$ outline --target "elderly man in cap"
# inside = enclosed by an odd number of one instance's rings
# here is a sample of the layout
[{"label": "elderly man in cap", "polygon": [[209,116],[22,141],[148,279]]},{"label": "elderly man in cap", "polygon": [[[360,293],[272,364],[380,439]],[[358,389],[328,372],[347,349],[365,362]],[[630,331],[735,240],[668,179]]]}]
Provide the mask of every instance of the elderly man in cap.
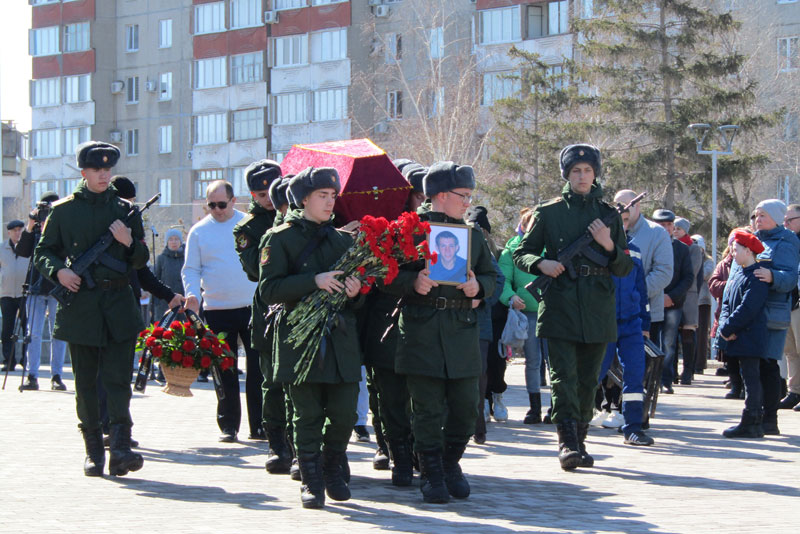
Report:
[{"label": "elderly man in cap", "polygon": [[[415,450],[419,456],[422,494],[426,503],[447,503],[450,496],[460,499],[468,497],[471,490],[459,464],[469,439],[474,434],[479,402],[479,378],[482,372],[477,311],[473,309],[481,300],[494,294],[497,276],[481,229],[470,225],[471,238],[467,280],[455,285],[438,283],[430,278],[430,272],[422,261],[405,265],[387,291],[404,298],[399,318],[399,335],[394,371],[405,376],[410,396]],[[429,208],[426,203],[418,209],[420,219],[433,223],[463,225],[465,213],[470,205],[475,184],[473,168],[446,161],[432,164],[423,180],[424,195],[432,200]]]},{"label": "elderly man in cap", "polygon": [[689,255],[694,279],[688,290],[681,310],[682,316],[679,328],[683,359],[683,367],[680,377],[680,385],[691,385],[695,370],[696,361],[697,331],[699,320],[699,299],[700,287],[704,282],[702,273],[704,256],[703,250],[694,242],[689,234],[691,223],[685,218],[677,217],[675,221],[674,238],[689,247]]},{"label": "elderly man in cap", "polygon": [[304,508],[323,508],[326,495],[337,502],[350,499],[349,478],[344,471],[348,441],[357,418],[356,408],[362,361],[354,311],[349,304],[340,311],[340,319],[326,338],[326,345],[314,357],[314,363],[305,379],[298,383],[296,366],[303,352],[303,347],[296,348],[287,339],[291,329],[287,321],[288,313],[304,297],[318,290],[334,293],[344,293],[351,299],[358,297],[361,284],[355,277],[340,278],[342,271],[327,270],[352,246],[352,235],[335,229],[331,224],[334,204],[342,186],[336,169],[308,167],[293,177],[289,185],[291,202],[301,208],[288,213],[283,223],[267,232],[260,242],[258,298],[264,306],[278,305],[284,307],[284,313],[277,314],[274,326],[273,381],[284,384],[294,407],[293,436],[302,480],[301,503]]},{"label": "elderly man in cap", "polygon": [[659,325],[651,326],[651,336],[655,339],[661,339],[661,347],[665,354],[662,375],[662,387],[666,393],[674,393],[672,385],[675,376],[674,365],[677,352],[677,335],[682,316],[682,307],[690,287],[695,281],[695,275],[693,269],[688,247],[674,237],[676,215],[669,209],[658,209],[653,212],[652,220],[662,226],[671,237],[673,256],[673,273],[671,281],[664,289],[664,321]]},{"label": "elderly man in cap", "polygon": [[[2,334],[3,372],[14,369],[18,359],[21,364],[25,355],[21,353],[17,359],[14,355],[14,348],[15,340],[12,339],[17,313],[23,303],[23,285],[26,281],[29,262],[28,256],[23,256],[16,250],[25,224],[19,220],[12,220],[7,225],[7,232],[8,240],[4,242],[0,250],[0,308],[2,312]],[[36,378],[28,375],[28,384],[36,384]],[[24,308],[21,313],[25,313]]]},{"label": "elderly man in cap", "polygon": [[[130,384],[135,342],[139,331],[143,328],[143,320],[128,277],[131,270],[143,267],[149,258],[141,217],[136,215],[125,223],[124,219],[132,207],[130,203],[118,197],[110,186],[111,170],[121,156],[117,147],[103,142],[90,141],[77,146],[77,163],[83,178],[72,195],[54,204],[34,253],[34,263],[42,274],[74,293],[71,305],[58,304],[53,336],[69,343],[75,381],[77,411],[86,447],[85,476],[102,476],[105,461],[96,384],[99,375],[107,392],[110,423],[110,474],[120,476],[139,469],[143,466],[142,456],[130,450],[132,420],[129,408],[131,393]],[[106,251],[107,260],[90,268],[96,284],[94,288],[87,287],[80,276],[68,268],[67,259],[78,257],[98,241],[109,230],[115,240]]]},{"label": "elderly man in cap", "polygon": [[[226,339],[233,353],[237,354],[239,338],[243,343],[246,356],[246,394],[250,439],[265,439],[262,424],[262,396],[261,389],[263,378],[260,370],[258,352],[251,348],[251,331],[249,327],[252,301],[256,286],[242,269],[236,250],[236,243],[233,232],[235,226],[247,216],[234,208],[236,200],[231,183],[223,180],[217,180],[209,184],[206,191],[208,215],[195,224],[188,233],[182,277],[186,294],[185,307],[199,313],[202,299],[204,318],[214,332],[227,334]],[[241,421],[241,404],[237,366],[221,373],[225,398],[217,402],[217,422],[221,431],[219,442],[231,443],[236,441]]]},{"label": "elderly man in cap", "polygon": [[[526,272],[555,278],[540,304],[536,332],[538,337],[547,339],[550,357],[553,409],[551,419],[557,425],[560,465],[565,470],[592,466],[595,460],[586,452],[585,441],[593,411],[597,379],[608,343],[617,341],[615,290],[611,275],[624,277],[632,270],[633,264],[627,253],[627,242],[621,219],[612,206],[602,201],[603,191],[597,180],[602,171],[600,151],[592,145],[578,144],[565,147],[559,157],[563,180],[567,181],[562,191],[562,196],[539,205],[536,209],[533,223],[512,255],[515,265]],[[574,260],[572,266],[579,275],[574,279],[570,278],[567,267],[556,259],[557,252],[583,236],[588,230],[594,238],[589,251]],[[606,226],[602,220],[611,217],[612,225]]]},{"label": "elderly man in cap", "polygon": [[[266,470],[271,473],[289,473],[292,457],[286,434],[287,429],[285,395],[282,384],[272,381],[272,363],[273,341],[271,337],[266,337],[266,324],[265,315],[268,310],[261,303],[254,291],[251,322],[251,347],[260,354],[260,368],[263,376],[262,391],[262,427],[270,446],[271,453],[265,464]],[[251,163],[245,170],[245,177],[252,197],[247,215],[237,223],[233,230],[236,244],[236,249],[242,268],[250,281],[258,282],[260,265],[259,260],[260,251],[259,244],[266,232],[273,227],[276,211],[270,196],[270,188],[275,183],[280,183],[282,171],[277,162],[265,159]]]},{"label": "elderly man in cap", "polygon": [[[38,377],[41,358],[42,334],[45,324],[49,332],[51,389],[63,391],[67,389],[61,378],[67,345],[65,341],[54,338],[52,334],[56,315],[57,301],[48,294],[54,287],[53,282],[42,276],[35,268],[31,273],[30,288],[30,295],[27,302],[27,309],[31,341],[28,347],[28,381],[21,387],[25,390],[39,390]],[[60,199],[55,192],[45,192],[36,207],[29,215],[26,227],[23,231],[16,249],[20,256],[31,257],[41,235],[42,222],[49,213],[52,203]]]},{"label": "elderly man in cap", "polygon": [[[778,199],[767,199],[757,205],[753,224],[756,236],[763,243],[765,250],[756,257],[760,267],[754,271],[756,277],[767,284],[769,288],[765,309],[767,317],[767,343],[764,351],[765,359],[760,361],[760,375],[763,392],[763,428],[765,435],[780,435],[777,419],[777,412],[781,397],[781,380],[778,362],[782,358],[788,329],[791,325],[791,292],[798,282],[798,264],[800,264],[800,240],[792,231],[781,225],[786,213],[786,205]],[[733,264],[731,271],[731,278],[738,266]]]}]

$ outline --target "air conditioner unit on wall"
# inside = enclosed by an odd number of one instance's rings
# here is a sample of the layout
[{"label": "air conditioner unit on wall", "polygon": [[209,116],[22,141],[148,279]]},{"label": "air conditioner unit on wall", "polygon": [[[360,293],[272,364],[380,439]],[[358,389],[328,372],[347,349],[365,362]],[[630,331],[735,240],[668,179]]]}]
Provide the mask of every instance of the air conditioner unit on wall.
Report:
[{"label": "air conditioner unit on wall", "polygon": [[267,24],[274,24],[278,22],[278,12],[276,11],[265,11],[264,14],[264,23]]},{"label": "air conditioner unit on wall", "polygon": [[387,17],[389,14],[389,6],[383,5],[379,5],[374,7],[374,13],[376,17]]},{"label": "air conditioner unit on wall", "polygon": [[157,82],[152,80],[147,80],[145,86],[146,90],[150,92],[154,92],[157,90],[158,86]]},{"label": "air conditioner unit on wall", "polygon": [[116,80],[111,82],[111,93],[114,94],[118,94],[122,92],[124,87],[124,82],[120,80]]},{"label": "air conditioner unit on wall", "polygon": [[109,133],[109,138],[112,143],[120,143],[122,140],[122,132],[119,130],[111,130]]}]

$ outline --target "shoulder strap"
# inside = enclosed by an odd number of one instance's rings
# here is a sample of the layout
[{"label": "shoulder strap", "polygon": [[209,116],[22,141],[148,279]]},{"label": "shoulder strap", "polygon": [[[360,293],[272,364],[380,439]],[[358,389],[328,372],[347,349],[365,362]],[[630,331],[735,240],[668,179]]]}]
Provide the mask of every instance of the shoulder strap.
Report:
[{"label": "shoulder strap", "polygon": [[331,225],[327,224],[323,224],[314,235],[307,243],[296,259],[291,267],[291,274],[295,274],[298,273],[303,264],[318,247],[324,239],[330,232],[334,231]]}]

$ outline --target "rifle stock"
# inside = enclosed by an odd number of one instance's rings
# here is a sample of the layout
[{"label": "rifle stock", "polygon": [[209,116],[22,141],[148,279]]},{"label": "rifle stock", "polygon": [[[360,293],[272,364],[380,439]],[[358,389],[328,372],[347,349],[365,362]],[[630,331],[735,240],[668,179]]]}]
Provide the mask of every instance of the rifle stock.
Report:
[{"label": "rifle stock", "polygon": [[[142,360],[138,370],[134,386],[134,390],[143,393],[145,392],[148,378],[152,368],[153,355],[150,348],[145,347],[142,356]],[[158,326],[163,328],[169,325],[174,320],[178,313],[179,308],[177,307],[166,312],[158,322]]]},{"label": "rifle stock", "polygon": [[[571,243],[556,254],[556,260],[564,266],[570,279],[575,280],[577,276],[572,260],[579,255],[583,254],[594,240],[593,235],[587,230],[579,238]],[[525,287],[539,303],[542,301],[546,292],[549,288],[552,282],[553,278],[546,275],[539,275],[537,279],[525,286]],[[620,214],[627,211],[647,195],[644,191],[634,198],[626,205],[618,204],[615,212],[609,214],[601,220],[607,227]]]},{"label": "rifle stock", "polygon": [[[70,269],[84,280],[90,290],[97,286],[88,269],[99,261],[100,256],[111,246],[115,240],[110,230],[109,230],[91,247],[75,259],[67,258],[66,267]],[[55,280],[56,283],[54,288],[50,293],[62,306],[66,307],[70,305],[76,295]],[[132,217],[145,211],[160,198],[160,192],[146,202],[140,210],[134,205],[122,221],[125,225],[130,221]]]}]

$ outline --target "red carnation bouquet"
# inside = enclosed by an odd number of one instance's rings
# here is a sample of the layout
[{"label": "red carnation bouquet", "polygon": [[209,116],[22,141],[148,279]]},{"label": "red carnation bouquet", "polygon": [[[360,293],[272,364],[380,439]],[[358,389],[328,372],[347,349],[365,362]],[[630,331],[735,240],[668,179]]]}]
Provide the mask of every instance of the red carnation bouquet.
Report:
[{"label": "red carnation bouquet", "polygon": [[[342,271],[341,279],[352,276],[362,281],[361,293],[368,293],[377,279],[382,279],[384,285],[390,284],[399,274],[399,265],[423,259],[436,263],[437,255],[431,252],[426,239],[415,245],[415,236],[423,236],[431,232],[428,223],[420,220],[415,212],[404,212],[393,222],[381,217],[366,216],[360,220],[360,227],[354,243],[330,269]],[[338,313],[349,299],[344,291],[331,294],[326,291],[318,289],[303,299],[288,315],[287,321],[292,330],[287,339],[296,348],[303,346],[303,352],[295,368],[297,375],[295,383],[299,384],[306,380],[324,337],[331,332]]]},{"label": "red carnation bouquet", "polygon": [[209,370],[214,363],[223,371],[233,366],[235,362],[233,353],[225,340],[225,334],[216,334],[206,326],[198,332],[189,321],[183,322],[175,320],[166,328],[154,324],[139,333],[136,347],[137,351],[148,347],[154,357],[163,367],[180,368],[191,368],[199,370]]}]

